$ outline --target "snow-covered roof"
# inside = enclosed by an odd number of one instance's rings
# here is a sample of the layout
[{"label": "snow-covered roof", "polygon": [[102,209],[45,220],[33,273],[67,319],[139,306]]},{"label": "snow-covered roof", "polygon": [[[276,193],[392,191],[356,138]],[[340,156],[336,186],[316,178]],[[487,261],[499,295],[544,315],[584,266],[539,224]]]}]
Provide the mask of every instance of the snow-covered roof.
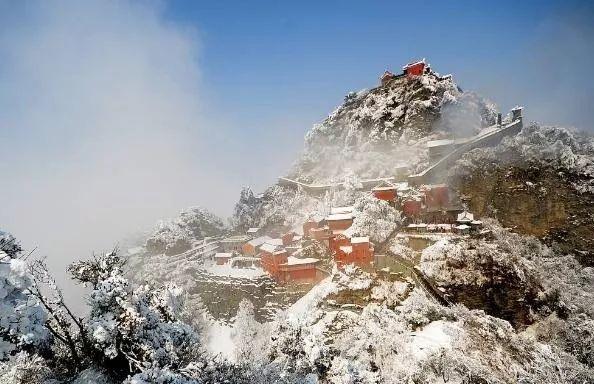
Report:
[{"label": "snow-covered roof", "polygon": [[272,244],[268,243],[264,243],[260,246],[260,250],[265,252],[272,253],[278,250],[279,246],[277,245]]},{"label": "snow-covered roof", "polygon": [[481,225],[483,224],[482,221],[478,220],[474,220],[470,223],[473,225]]},{"label": "snow-covered roof", "polygon": [[230,258],[234,255],[231,253],[217,253],[213,256],[216,258]]},{"label": "snow-covered roof", "polygon": [[409,223],[407,227],[410,228],[417,228],[417,225],[413,223],[410,224]]},{"label": "snow-covered roof", "polygon": [[340,235],[344,236],[350,239],[352,237],[351,233],[352,232],[348,230],[351,228],[344,230],[335,230],[333,231],[333,235],[337,236]]},{"label": "snow-covered roof", "polygon": [[246,233],[257,233],[260,229],[261,228],[255,227],[251,227],[253,228],[249,228]]},{"label": "snow-covered roof", "polygon": [[463,212],[458,214],[457,217],[457,221],[460,222],[472,222],[474,219],[474,215],[471,213],[467,211],[465,211]]},{"label": "snow-covered roof", "polygon": [[274,239],[267,240],[266,243],[274,245],[281,246],[283,245],[283,240],[279,238],[272,238]]},{"label": "snow-covered roof", "polygon": [[353,211],[353,206],[344,206],[340,207],[332,207],[330,210],[330,214],[338,214],[349,213]]},{"label": "snow-covered roof", "polygon": [[405,70],[410,67],[420,64],[425,64],[425,58],[422,58],[424,59],[418,61],[409,63],[404,66],[403,65],[403,70]]},{"label": "snow-covered roof", "polygon": [[326,220],[329,221],[333,221],[348,220],[353,219],[353,214],[351,213],[338,213],[336,214],[332,214],[328,216],[327,216]]},{"label": "snow-covered roof", "polygon": [[395,189],[396,187],[396,185],[387,180],[382,180],[381,182],[371,189],[374,190],[388,190]]},{"label": "snow-covered roof", "polygon": [[385,78],[387,76],[394,76],[394,75],[391,71],[387,70],[385,70],[382,76],[382,78]]},{"label": "snow-covered roof", "polygon": [[425,223],[421,223],[417,225],[417,227],[422,228],[426,228],[427,226],[427,224]]},{"label": "snow-covered roof", "polygon": [[354,244],[369,243],[369,237],[354,237],[351,239],[351,243]]},{"label": "snow-covered roof", "polygon": [[343,250],[343,252],[348,254],[352,253],[352,248],[354,247],[350,246],[341,246],[339,247],[342,252]]},{"label": "snow-covered roof", "polygon": [[291,256],[290,255],[287,259],[287,265],[294,265],[313,264],[319,262],[319,259],[315,258],[299,258]]},{"label": "snow-covered roof", "polygon": [[376,191],[384,191],[388,190],[389,191],[398,189],[394,186],[384,186],[382,187],[375,187],[371,190]]},{"label": "snow-covered roof", "polygon": [[460,230],[465,230],[471,228],[471,227],[465,224],[463,224],[456,227],[456,228]]},{"label": "snow-covered roof", "polygon": [[248,245],[249,244],[255,247],[259,246],[272,239],[271,237],[267,236],[262,236],[248,241]]}]

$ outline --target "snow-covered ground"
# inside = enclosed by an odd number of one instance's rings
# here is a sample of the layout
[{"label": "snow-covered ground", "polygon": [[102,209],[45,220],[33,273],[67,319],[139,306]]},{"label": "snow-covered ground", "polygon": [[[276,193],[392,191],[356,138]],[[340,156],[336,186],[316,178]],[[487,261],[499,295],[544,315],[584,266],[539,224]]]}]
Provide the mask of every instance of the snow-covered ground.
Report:
[{"label": "snow-covered ground", "polygon": [[221,323],[222,322],[213,321],[209,326],[207,335],[208,341],[207,346],[207,350],[215,355],[222,357],[230,361],[234,361],[235,357],[234,350],[235,352],[235,345],[232,336],[234,326]]},{"label": "snow-covered ground", "polygon": [[260,277],[266,275],[266,273],[263,269],[258,267],[246,268],[236,268],[231,266],[229,262],[228,264],[220,265],[213,264],[204,267],[206,272],[216,276],[224,276],[236,278],[243,278],[250,279]]}]

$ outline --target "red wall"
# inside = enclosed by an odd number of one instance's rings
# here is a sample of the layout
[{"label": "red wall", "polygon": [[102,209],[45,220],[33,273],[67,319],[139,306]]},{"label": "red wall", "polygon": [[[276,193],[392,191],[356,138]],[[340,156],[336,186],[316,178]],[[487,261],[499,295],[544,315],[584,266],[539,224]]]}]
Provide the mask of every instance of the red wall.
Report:
[{"label": "red wall", "polygon": [[373,195],[378,199],[388,201],[392,201],[396,198],[397,194],[395,189],[391,190],[380,190],[372,191]]},{"label": "red wall", "polygon": [[423,74],[425,66],[425,63],[421,62],[411,66],[406,69],[406,74],[409,76],[419,76]]},{"label": "red wall", "polygon": [[252,256],[256,255],[256,249],[251,244],[247,243],[245,243],[242,247],[242,253],[248,255],[252,255]]},{"label": "red wall", "polygon": [[306,265],[292,266],[283,266],[281,273],[280,271],[281,279],[285,282],[289,282],[299,280],[301,281],[306,280],[315,280],[316,276],[316,269],[314,264],[304,264]]},{"label": "red wall", "polygon": [[[335,251],[334,256],[336,262],[339,266],[343,266],[347,264],[353,264],[364,265],[373,262],[374,258],[374,249],[371,243],[359,243],[355,244],[352,244],[352,253],[345,253],[339,248]],[[346,245],[351,245],[350,242]]]},{"label": "red wall", "polygon": [[447,186],[434,186],[429,188],[429,189],[425,191],[425,203],[428,208],[439,208],[447,206],[449,199],[449,190]]},{"label": "red wall", "polygon": [[421,202],[416,200],[405,200],[402,205],[402,210],[405,216],[410,218],[411,217],[415,217],[419,215],[421,211]]},{"label": "red wall", "polygon": [[333,231],[338,230],[345,230],[349,228],[352,224],[353,220],[351,219],[346,219],[344,220],[338,220],[328,221],[328,225],[330,229],[331,230]]},{"label": "red wall", "polygon": [[337,253],[340,247],[341,246],[350,246],[350,239],[343,235],[338,235],[330,238],[329,243],[329,248],[333,251]]},{"label": "red wall", "polygon": [[272,254],[267,252],[262,252],[261,257],[261,265],[263,269],[267,272],[274,278],[279,278],[279,265],[287,262],[287,257],[288,257],[286,252],[276,254]]}]

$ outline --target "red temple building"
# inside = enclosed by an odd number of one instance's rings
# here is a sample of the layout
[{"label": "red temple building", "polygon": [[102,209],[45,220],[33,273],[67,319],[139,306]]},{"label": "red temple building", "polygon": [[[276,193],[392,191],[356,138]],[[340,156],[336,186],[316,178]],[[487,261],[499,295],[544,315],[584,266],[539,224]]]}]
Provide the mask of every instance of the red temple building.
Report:
[{"label": "red temple building", "polygon": [[335,253],[338,252],[341,246],[350,246],[351,244],[351,237],[343,233],[337,235],[333,236],[329,239],[329,247],[331,251]]},{"label": "red temple building", "polygon": [[440,209],[448,206],[449,202],[449,189],[447,185],[443,184],[427,186],[424,191],[425,203],[427,209]]},{"label": "red temple building", "polygon": [[331,208],[330,216],[329,214],[326,218],[326,221],[329,228],[332,232],[338,231],[342,231],[348,229],[352,225],[353,221],[353,216],[352,209],[353,211],[352,205],[348,207],[339,207]]},{"label": "red temple building", "polygon": [[266,242],[270,240],[273,240],[268,236],[263,236],[256,238],[249,241],[245,243],[242,247],[242,252],[244,255],[255,256],[258,252],[260,247]]},{"label": "red temple building", "polygon": [[285,249],[272,252],[262,252],[260,257],[261,263],[262,268],[271,275],[275,279],[279,277],[279,266],[286,263],[288,258],[288,254]]},{"label": "red temple building", "polygon": [[382,75],[380,78],[381,85],[383,86],[393,79],[397,76],[393,73],[387,70],[382,74]]},{"label": "red temple building", "polygon": [[419,76],[423,75],[426,66],[425,59],[422,60],[417,62],[410,63],[404,66],[403,69],[404,73],[409,77],[415,76]]},{"label": "red temple building", "polygon": [[410,218],[416,218],[421,214],[422,206],[421,201],[417,199],[409,198],[405,200],[404,200],[402,204],[402,211],[405,217]]},{"label": "red temple building", "polygon": [[307,238],[311,237],[311,235],[310,231],[313,229],[318,229],[324,227],[325,223],[325,222],[324,218],[320,216],[315,215],[311,217],[303,224],[303,237]]},{"label": "red temple building", "polygon": [[217,265],[223,265],[228,263],[230,259],[234,256],[233,255],[232,253],[217,253],[214,255],[214,259]]},{"label": "red temple building", "polygon": [[319,260],[315,258],[302,258],[304,259],[289,256],[286,262],[279,265],[278,269],[277,280],[284,282],[290,282],[294,281],[305,282],[312,282],[316,280],[317,274],[316,266],[319,262]]},{"label": "red temple building", "polygon": [[397,197],[397,187],[388,183],[384,183],[372,189],[372,194],[378,199],[390,202],[394,201]]},{"label": "red temple building", "polygon": [[368,237],[354,237],[350,239],[350,244],[338,246],[337,250],[334,255],[336,263],[340,266],[347,264],[354,264],[363,265],[368,264],[374,261],[374,248]]}]

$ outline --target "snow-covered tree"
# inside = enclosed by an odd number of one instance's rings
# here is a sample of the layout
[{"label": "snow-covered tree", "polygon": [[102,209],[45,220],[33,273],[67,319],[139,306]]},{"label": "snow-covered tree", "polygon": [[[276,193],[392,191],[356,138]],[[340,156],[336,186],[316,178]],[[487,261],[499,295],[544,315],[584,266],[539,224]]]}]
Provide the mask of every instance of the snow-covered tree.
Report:
[{"label": "snow-covered tree", "polygon": [[234,347],[235,361],[240,364],[248,364],[255,365],[259,363],[264,359],[263,355],[268,338],[267,328],[255,320],[253,303],[245,299],[240,303],[237,314],[235,318],[232,336],[234,343]]},{"label": "snow-covered tree", "polygon": [[122,274],[123,261],[113,252],[99,257],[95,260],[75,263],[68,268],[75,279],[92,287],[89,303],[91,312],[85,322],[86,334],[94,349],[98,351],[106,365],[124,364],[120,369],[127,370],[129,366],[133,367],[132,371],[141,371],[147,367],[167,367],[174,369],[181,367],[187,357],[192,355],[192,351],[198,344],[198,337],[191,328],[177,319],[181,304],[181,290],[171,285],[156,287],[145,285],[134,287]]},{"label": "snow-covered tree", "polygon": [[0,231],[0,360],[4,360],[20,350],[26,350],[43,345],[48,339],[48,332],[44,325],[47,315],[38,299],[30,293],[34,283],[27,262],[18,258],[21,248],[12,236]]},{"label": "snow-covered tree", "polygon": [[401,223],[401,213],[393,207],[386,201],[380,200],[369,194],[362,194],[355,202],[353,209],[355,216],[353,224],[349,230],[352,235],[369,236],[373,241],[380,242],[385,241],[392,232],[398,228]]},{"label": "snow-covered tree", "polygon": [[245,187],[241,190],[239,201],[236,203],[232,219],[232,223],[234,228],[242,232],[246,231],[250,227],[258,226],[261,206],[259,201],[255,196],[250,187]]}]

